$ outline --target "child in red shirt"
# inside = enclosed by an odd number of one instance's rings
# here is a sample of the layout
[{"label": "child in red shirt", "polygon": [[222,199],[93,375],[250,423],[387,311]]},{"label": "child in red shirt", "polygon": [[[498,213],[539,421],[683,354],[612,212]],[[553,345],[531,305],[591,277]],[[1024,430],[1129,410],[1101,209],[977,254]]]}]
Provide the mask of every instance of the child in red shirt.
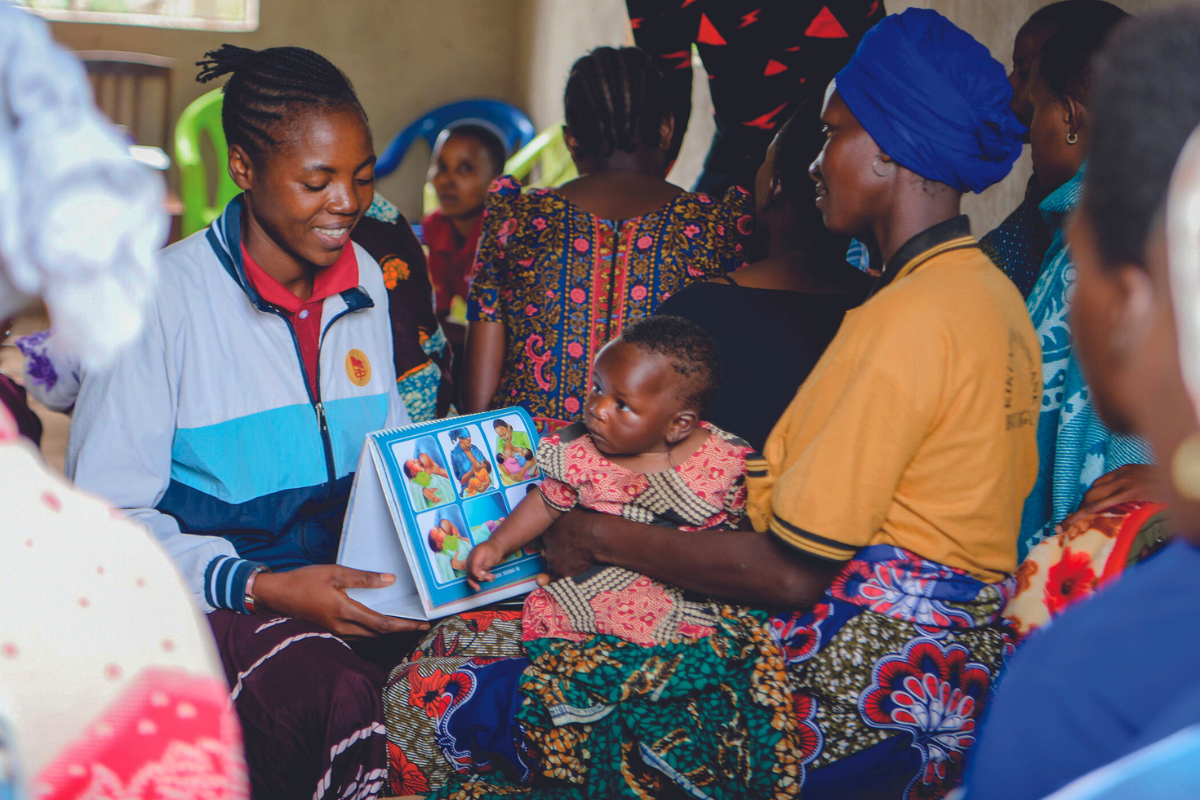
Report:
[{"label": "child in red shirt", "polygon": [[429,249],[428,265],[435,292],[437,317],[442,321],[447,316],[454,296],[467,297],[469,278],[480,234],[488,187],[502,172],[506,153],[504,144],[495,133],[479,125],[465,124],[442,132],[434,146],[428,180],[433,184],[441,207],[423,220],[424,240]]}]

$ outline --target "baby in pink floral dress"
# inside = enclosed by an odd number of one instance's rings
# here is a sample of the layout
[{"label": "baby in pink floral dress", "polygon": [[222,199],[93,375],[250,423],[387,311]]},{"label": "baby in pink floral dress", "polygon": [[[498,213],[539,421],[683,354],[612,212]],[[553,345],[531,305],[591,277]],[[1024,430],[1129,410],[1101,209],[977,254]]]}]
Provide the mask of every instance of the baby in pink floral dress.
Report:
[{"label": "baby in pink floral dress", "polygon": [[[713,342],[696,324],[678,317],[650,317],[635,322],[598,354],[583,419],[542,439],[536,461],[546,477],[538,492],[528,494],[487,541],[476,546],[467,561],[468,583],[474,588],[494,578],[490,568],[543,533],[560,514],[579,504],[592,510],[684,530],[737,527],[745,508],[744,466],[749,444],[699,419],[716,390],[720,365]],[[524,639],[559,638],[579,641],[595,634],[607,634],[644,645],[710,634],[714,626],[712,604],[684,597],[684,591],[622,568],[604,566],[533,592],[526,600],[523,619]]]}]

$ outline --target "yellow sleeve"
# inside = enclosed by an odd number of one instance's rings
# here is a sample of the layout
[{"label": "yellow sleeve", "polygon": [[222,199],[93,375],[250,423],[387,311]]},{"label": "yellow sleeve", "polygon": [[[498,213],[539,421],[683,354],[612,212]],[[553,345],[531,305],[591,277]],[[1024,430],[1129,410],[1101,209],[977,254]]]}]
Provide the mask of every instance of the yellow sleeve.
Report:
[{"label": "yellow sleeve", "polygon": [[786,544],[827,560],[848,561],[878,533],[897,494],[901,478],[932,425],[942,387],[940,360],[931,354],[928,340],[922,348],[907,337],[909,348],[886,345],[841,372],[825,371],[813,385],[804,387],[769,438],[764,459],[747,461],[752,520],[757,530],[769,530]]}]

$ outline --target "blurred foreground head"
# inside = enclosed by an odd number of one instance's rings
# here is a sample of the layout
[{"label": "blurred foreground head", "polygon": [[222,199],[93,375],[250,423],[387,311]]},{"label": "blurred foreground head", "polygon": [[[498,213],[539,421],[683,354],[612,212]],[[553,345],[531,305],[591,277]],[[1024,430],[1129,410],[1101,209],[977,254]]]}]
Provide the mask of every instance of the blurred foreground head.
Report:
[{"label": "blurred foreground head", "polygon": [[155,278],[155,253],[166,239],[167,225],[162,178],[130,157],[127,143],[95,107],[83,67],[72,55],[51,41],[45,22],[6,3],[0,3],[0,300],[0,320],[13,316],[38,297],[44,299],[57,333],[59,347],[91,365],[103,364],[138,334]]}]

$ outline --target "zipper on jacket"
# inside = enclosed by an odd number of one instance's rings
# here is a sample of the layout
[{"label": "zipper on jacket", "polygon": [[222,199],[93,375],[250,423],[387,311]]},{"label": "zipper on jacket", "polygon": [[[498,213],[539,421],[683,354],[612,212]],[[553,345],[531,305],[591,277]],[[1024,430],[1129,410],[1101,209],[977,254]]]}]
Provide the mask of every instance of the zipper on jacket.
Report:
[{"label": "zipper on jacket", "polygon": [[[336,478],[332,444],[324,408],[320,395],[320,361],[321,347],[324,337],[324,331],[319,339],[315,380],[316,396],[309,384],[304,364],[303,356],[294,327],[285,314],[272,306],[268,309],[284,322],[292,337],[304,385],[317,418],[319,432],[323,447],[327,472],[326,491],[325,498],[331,494]],[[325,328],[326,332],[332,322],[349,312],[345,311],[333,318]]]},{"label": "zipper on jacket", "polygon": [[[347,308],[330,318],[328,323],[324,325],[318,340],[318,348],[315,380],[317,395],[314,406],[318,419],[319,427],[324,448],[328,478],[326,498],[330,495],[337,479],[334,459],[332,442],[324,407],[320,396],[321,386],[321,357],[324,339],[334,323],[347,314],[352,313],[355,309]],[[298,337],[297,340],[297,352],[299,353]]]}]

